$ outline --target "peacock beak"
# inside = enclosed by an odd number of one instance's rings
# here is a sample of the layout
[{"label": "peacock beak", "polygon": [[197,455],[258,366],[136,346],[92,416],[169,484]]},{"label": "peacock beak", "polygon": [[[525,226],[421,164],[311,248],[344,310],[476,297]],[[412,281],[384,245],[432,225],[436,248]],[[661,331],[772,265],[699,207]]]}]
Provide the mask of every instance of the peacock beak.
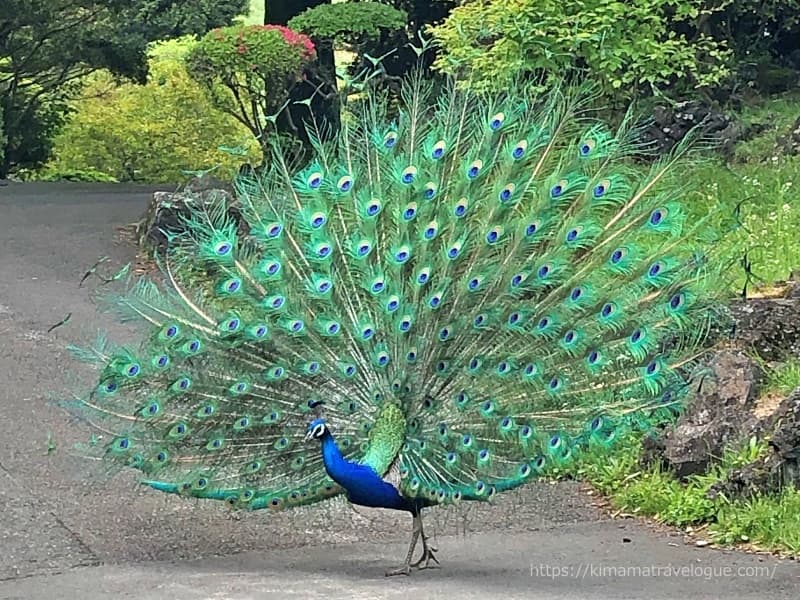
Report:
[{"label": "peacock beak", "polygon": [[304,442],[307,442],[313,438],[313,436],[312,431],[307,431],[307,432],[304,438]]}]

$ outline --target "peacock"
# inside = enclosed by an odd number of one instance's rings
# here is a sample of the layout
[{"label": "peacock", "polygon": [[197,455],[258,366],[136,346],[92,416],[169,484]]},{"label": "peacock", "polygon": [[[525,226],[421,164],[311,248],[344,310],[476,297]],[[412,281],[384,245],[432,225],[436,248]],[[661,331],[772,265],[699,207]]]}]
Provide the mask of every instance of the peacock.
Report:
[{"label": "peacock", "polygon": [[118,348],[102,337],[94,347],[74,350],[78,357],[98,365],[97,384],[70,404],[97,431],[88,447],[108,470],[137,469],[144,484],[165,493],[226,502],[235,509],[282,511],[343,495],[353,504],[405,511],[412,517],[412,538],[403,564],[386,575],[405,574],[439,563],[423,527],[423,509],[437,505],[486,500],[558,471],[586,452],[605,451],[627,431],[674,418],[690,392],[689,378],[703,352],[704,334],[717,311],[720,277],[704,222],[687,218],[685,166],[694,152],[690,141],[646,164],[635,160],[645,149],[632,117],[608,128],[591,109],[595,95],[582,86],[556,85],[539,94],[521,84],[492,98],[415,75],[406,80],[397,100],[374,87],[346,107],[339,132],[331,139],[312,118],[306,125],[313,152],[299,164],[277,146],[263,171],[242,175],[235,183],[240,219],[222,206],[197,206],[169,236],[157,276],[132,277],[108,303],[120,319],[142,323],[141,344]]}]

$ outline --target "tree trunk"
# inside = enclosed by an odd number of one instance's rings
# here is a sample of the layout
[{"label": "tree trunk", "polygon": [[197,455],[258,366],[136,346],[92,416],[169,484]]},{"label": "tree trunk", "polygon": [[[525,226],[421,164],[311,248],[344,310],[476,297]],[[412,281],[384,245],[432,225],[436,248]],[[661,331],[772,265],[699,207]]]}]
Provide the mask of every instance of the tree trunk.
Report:
[{"label": "tree trunk", "polygon": [[[332,42],[328,40],[314,40],[317,53],[317,66],[309,71],[310,78],[307,83],[297,86],[293,92],[290,99],[294,102],[306,99],[324,82],[312,101],[311,109],[320,124],[325,126],[325,138],[334,135],[339,129],[339,102],[335,95],[336,89],[335,60]],[[265,24],[286,25],[290,19],[310,8],[329,3],[331,0],[265,0]],[[279,128],[286,130],[291,128],[290,122],[296,126],[309,120],[308,108],[304,105],[290,104],[287,115],[279,120]],[[293,132],[306,144],[309,140],[304,129],[299,127],[300,131]]]}]

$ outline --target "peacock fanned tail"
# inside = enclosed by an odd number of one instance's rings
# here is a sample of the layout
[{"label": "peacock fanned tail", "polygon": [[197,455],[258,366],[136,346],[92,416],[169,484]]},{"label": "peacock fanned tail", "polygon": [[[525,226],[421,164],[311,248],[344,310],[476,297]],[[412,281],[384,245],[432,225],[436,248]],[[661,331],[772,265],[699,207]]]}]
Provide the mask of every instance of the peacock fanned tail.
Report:
[{"label": "peacock fanned tail", "polygon": [[322,143],[313,124],[314,158],[298,171],[277,151],[265,173],[236,181],[244,224],[234,223],[225,209],[196,209],[179,232],[172,232],[162,265],[163,281],[135,280],[113,304],[122,318],[142,321],[148,333],[136,351],[105,346],[79,353],[102,366],[99,382],[77,408],[100,432],[96,448],[108,466],[139,469],[146,484],[163,491],[225,501],[236,507],[280,509],[317,502],[343,491],[327,476],[317,444],[303,444],[307,425],[320,409],[346,459],[368,463],[379,475],[398,474],[402,494],[435,503],[483,499],[533,480],[586,449],[608,447],[623,430],[672,415],[686,396],[685,377],[698,355],[703,332],[716,307],[720,280],[700,242],[700,224],[685,220],[683,171],[690,147],[684,144],[646,170],[630,161],[641,149],[628,122],[614,132],[590,117],[586,94],[554,89],[540,99],[512,91],[490,101],[453,87],[439,92],[417,76],[405,84],[400,111],[388,118],[389,104],[374,92],[345,117],[336,143]]}]

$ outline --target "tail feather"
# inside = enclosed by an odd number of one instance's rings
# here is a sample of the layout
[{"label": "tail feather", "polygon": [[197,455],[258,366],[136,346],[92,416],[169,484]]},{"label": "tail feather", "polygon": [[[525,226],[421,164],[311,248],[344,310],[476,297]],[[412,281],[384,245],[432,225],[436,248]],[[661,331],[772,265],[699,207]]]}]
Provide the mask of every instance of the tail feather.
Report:
[{"label": "tail feather", "polygon": [[417,76],[403,89],[403,107],[393,121],[386,102],[373,94],[342,119],[342,132],[333,144],[314,139],[315,159],[298,171],[277,151],[267,172],[236,182],[246,233],[220,209],[196,209],[171,241],[163,263],[164,285],[136,282],[114,304],[121,317],[140,319],[150,333],[137,351],[83,352],[82,358],[105,359],[100,382],[80,407],[114,434],[101,450],[113,462],[142,470],[149,485],[163,491],[228,501],[235,506],[278,509],[318,501],[342,492],[325,474],[319,450],[301,445],[306,425],[320,404],[346,458],[365,461],[382,475],[398,466],[404,493],[440,502],[485,498],[533,479],[591,444],[608,445],[624,428],[657,418],[685,397],[684,375],[693,363],[720,281],[695,241],[705,223],[686,223],[677,175],[691,154],[687,143],[643,175],[629,160],[641,150],[628,120],[615,132],[594,121],[587,109],[589,93],[559,88],[540,101],[516,90],[490,101],[451,86],[440,92]]}]

